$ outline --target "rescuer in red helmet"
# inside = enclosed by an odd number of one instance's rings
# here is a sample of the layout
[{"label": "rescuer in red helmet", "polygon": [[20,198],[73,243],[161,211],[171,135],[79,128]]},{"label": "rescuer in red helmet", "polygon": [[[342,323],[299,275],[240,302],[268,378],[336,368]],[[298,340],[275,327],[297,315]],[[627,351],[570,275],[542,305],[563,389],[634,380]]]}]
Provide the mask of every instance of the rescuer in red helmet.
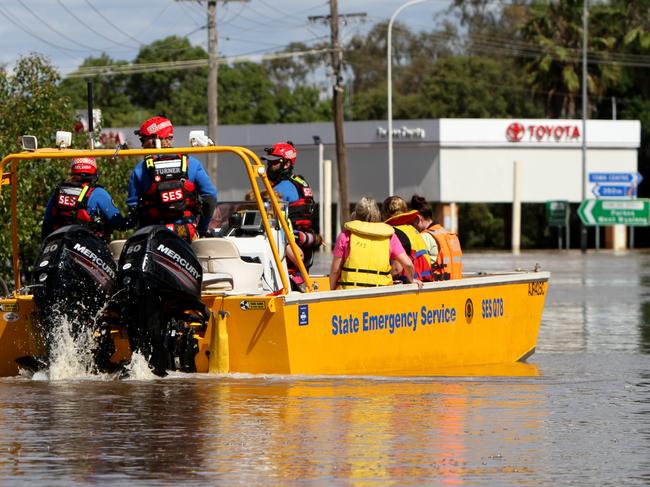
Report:
[{"label": "rescuer in red helmet", "polygon": [[[297,155],[295,147],[291,141],[275,143],[271,148],[265,148],[266,155],[260,158],[267,162],[267,175],[275,191],[283,201],[288,203],[289,218],[292,225],[296,242],[303,254],[303,261],[308,270],[313,262],[313,253],[322,243],[322,239],[313,229],[313,215],[315,206],[312,189],[302,176],[293,174]],[[287,255],[291,264],[289,270],[292,277],[292,282],[300,287],[302,280],[298,273],[295,263],[295,258],[287,245]]]},{"label": "rescuer in red helmet", "polygon": [[[198,159],[184,154],[148,156],[134,168],[129,183],[127,203],[136,216],[140,227],[161,223],[190,242],[198,236],[207,234],[208,226],[217,202],[217,190]],[[173,144],[173,126],[170,120],[161,116],[156,116],[145,121],[135,133],[139,136],[143,148],[171,148]]]},{"label": "rescuer in red helmet", "polygon": [[110,195],[105,189],[97,184],[99,173],[95,158],[91,157],[72,158],[70,177],[65,181],[59,183],[49,200],[45,212],[41,235],[43,239],[53,231],[66,225],[77,224],[88,226],[99,236],[107,241],[111,240],[110,235],[113,229],[124,230],[130,225],[114,204]]}]

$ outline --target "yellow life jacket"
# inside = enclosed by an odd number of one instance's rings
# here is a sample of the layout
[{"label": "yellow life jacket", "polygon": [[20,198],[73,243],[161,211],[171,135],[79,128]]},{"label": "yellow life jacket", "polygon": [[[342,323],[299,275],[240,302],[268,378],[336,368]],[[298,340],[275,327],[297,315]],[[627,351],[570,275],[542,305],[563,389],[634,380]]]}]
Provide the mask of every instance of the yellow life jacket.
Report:
[{"label": "yellow life jacket", "polygon": [[345,289],[359,287],[372,287],[388,285],[392,284],[390,256],[390,239],[395,230],[389,225],[382,223],[366,222],[354,220],[344,224],[345,229],[350,231],[350,249],[348,257],[343,264],[338,283],[338,288]]},{"label": "yellow life jacket", "polygon": [[462,252],[459,240],[457,234],[448,231],[439,224],[435,224],[423,231],[432,235],[438,245],[439,251],[434,267],[434,273],[436,280],[460,279],[462,276]]},{"label": "yellow life jacket", "polygon": [[424,281],[434,281],[432,270],[431,258],[426,243],[414,226],[410,224],[404,224],[394,227],[401,230],[409,239],[411,246],[411,259],[414,265],[414,278]]}]

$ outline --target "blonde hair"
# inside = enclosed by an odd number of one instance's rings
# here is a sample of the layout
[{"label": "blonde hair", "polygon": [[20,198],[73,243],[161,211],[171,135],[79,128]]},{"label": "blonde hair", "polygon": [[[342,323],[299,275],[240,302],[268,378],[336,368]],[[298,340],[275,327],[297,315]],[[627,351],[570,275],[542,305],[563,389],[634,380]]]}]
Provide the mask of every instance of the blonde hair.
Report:
[{"label": "blonde hair", "polygon": [[383,205],[383,216],[384,220],[398,214],[407,212],[408,208],[407,204],[405,200],[399,196],[390,196],[384,200]]},{"label": "blonde hair", "polygon": [[363,196],[357,203],[351,217],[352,220],[358,220],[368,222],[381,222],[381,214],[377,204],[374,198]]}]

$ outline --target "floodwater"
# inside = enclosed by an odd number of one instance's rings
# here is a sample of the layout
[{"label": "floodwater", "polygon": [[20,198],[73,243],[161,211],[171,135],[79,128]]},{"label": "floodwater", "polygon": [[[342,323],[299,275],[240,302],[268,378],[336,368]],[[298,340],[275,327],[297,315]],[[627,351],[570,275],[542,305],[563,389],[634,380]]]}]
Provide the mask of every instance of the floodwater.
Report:
[{"label": "floodwater", "polygon": [[505,253],[465,255],[466,270],[506,270],[532,267],[537,263],[552,273],[536,354],[524,365],[511,369],[511,376],[479,376],[431,378],[227,376],[223,377],[173,375],[164,379],[117,380],[81,377],[55,381],[21,377],[0,380],[0,485],[127,485],[228,485],[291,484],[330,485],[422,484],[433,485],[650,485],[650,254],[638,252],[619,254],[603,252],[534,252],[515,257]]}]

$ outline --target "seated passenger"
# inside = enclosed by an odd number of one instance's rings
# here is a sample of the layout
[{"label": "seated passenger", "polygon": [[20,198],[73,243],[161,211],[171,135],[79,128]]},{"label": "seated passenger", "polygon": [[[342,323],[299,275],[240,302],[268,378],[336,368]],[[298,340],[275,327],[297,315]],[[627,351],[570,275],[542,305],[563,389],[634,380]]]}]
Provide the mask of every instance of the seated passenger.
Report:
[{"label": "seated passenger", "polygon": [[414,194],[411,200],[411,208],[418,211],[419,215],[415,225],[423,239],[427,244],[431,256],[434,280],[460,279],[462,276],[462,252],[459,240],[457,234],[448,231],[439,224],[434,223],[431,208],[427,201],[422,197]]},{"label": "seated passenger", "polygon": [[393,284],[393,280],[391,276],[391,261],[397,261],[404,272],[407,282],[415,282],[421,288],[422,282],[413,276],[413,264],[404,250],[392,227],[380,222],[381,214],[374,199],[369,197],[363,197],[357,204],[351,216],[352,220],[345,224],[345,230],[339,234],[333,252],[333,259],[330,272],[330,289],[338,288],[345,289],[359,287],[373,287]]},{"label": "seated passenger", "polygon": [[[383,204],[384,212],[384,222],[396,228],[395,230],[407,253],[410,257],[415,269],[414,274],[416,278],[425,281],[433,281],[431,258],[425,242],[414,225],[415,221],[418,217],[418,212],[414,210],[409,211],[405,200],[398,196],[391,196],[386,199]],[[403,271],[399,273],[402,280],[405,276]]]}]

